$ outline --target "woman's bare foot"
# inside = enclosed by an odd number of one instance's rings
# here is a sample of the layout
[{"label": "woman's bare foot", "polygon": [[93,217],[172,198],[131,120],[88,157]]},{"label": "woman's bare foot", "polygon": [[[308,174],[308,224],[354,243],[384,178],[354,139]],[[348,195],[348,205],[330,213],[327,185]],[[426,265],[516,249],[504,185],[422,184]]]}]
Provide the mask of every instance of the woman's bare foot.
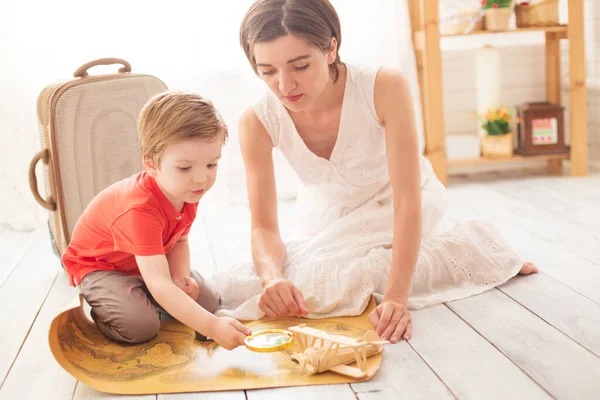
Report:
[{"label": "woman's bare foot", "polygon": [[527,275],[538,272],[538,270],[537,266],[530,262],[525,262],[519,272],[519,274],[523,275]]}]

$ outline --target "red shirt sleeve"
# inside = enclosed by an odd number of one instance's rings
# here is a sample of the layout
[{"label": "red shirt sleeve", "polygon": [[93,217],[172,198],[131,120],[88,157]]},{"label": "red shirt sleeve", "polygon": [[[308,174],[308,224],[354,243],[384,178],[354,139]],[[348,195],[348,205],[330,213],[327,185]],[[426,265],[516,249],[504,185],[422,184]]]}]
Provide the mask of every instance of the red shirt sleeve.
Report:
[{"label": "red shirt sleeve", "polygon": [[152,255],[165,254],[163,242],[163,236],[164,224],[161,215],[157,212],[152,210],[139,208],[133,208],[120,215],[112,224],[110,229],[114,240],[114,250],[140,256],[148,256]]}]

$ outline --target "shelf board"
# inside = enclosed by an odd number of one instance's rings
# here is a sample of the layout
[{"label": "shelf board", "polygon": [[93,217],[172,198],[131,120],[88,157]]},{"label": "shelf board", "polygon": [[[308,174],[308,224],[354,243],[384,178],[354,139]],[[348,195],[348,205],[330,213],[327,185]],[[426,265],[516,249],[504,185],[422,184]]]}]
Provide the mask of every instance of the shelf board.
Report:
[{"label": "shelf board", "polygon": [[479,35],[502,34],[520,33],[533,32],[550,32],[567,33],[568,29],[568,25],[556,25],[558,26],[541,27],[523,28],[509,29],[511,30],[497,32],[484,30],[473,31],[467,34],[458,33],[456,34],[441,34],[440,37],[451,37],[468,36]]},{"label": "shelf board", "polygon": [[516,154],[511,157],[505,158],[484,158],[484,157],[473,159],[466,159],[448,160],[448,166],[450,167],[463,166],[478,165],[498,163],[516,162],[529,161],[533,161],[559,159],[569,159],[569,154],[551,154],[547,155],[525,156]]}]

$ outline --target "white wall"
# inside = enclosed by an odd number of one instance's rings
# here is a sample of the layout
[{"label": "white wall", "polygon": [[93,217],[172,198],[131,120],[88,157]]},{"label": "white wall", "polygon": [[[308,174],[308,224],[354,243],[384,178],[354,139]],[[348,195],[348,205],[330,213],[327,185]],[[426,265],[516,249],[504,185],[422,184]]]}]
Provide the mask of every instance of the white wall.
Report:
[{"label": "white wall", "polygon": [[[212,99],[224,115],[232,131],[232,139],[227,146],[219,183],[226,186],[242,200],[244,193],[233,189],[243,187],[243,172],[238,154],[235,133],[237,116],[263,89],[262,83],[253,75],[238,45],[239,22],[251,0],[220,1],[210,0],[175,0],[165,3],[108,0],[100,2],[68,0],[23,2],[16,0],[1,0],[0,8],[0,135],[0,223],[8,223],[17,228],[30,226],[29,221],[44,220],[44,210],[35,203],[28,189],[27,176],[29,160],[39,148],[37,120],[35,113],[36,98],[43,87],[58,80],[68,79],[79,65],[96,58],[112,56],[125,58],[132,64],[134,72],[143,72],[158,76],[171,88],[197,91]],[[448,136],[475,131],[472,113],[475,108],[474,49],[488,42],[502,48],[503,80],[506,86],[503,96],[508,104],[544,99],[544,74],[543,35],[534,33],[523,35],[482,35],[477,38],[443,39],[444,99]],[[342,20],[343,40],[341,54],[345,61],[400,67],[412,77],[414,65],[405,0],[380,0],[368,3],[361,0],[333,0]],[[600,160],[600,0],[585,0],[586,51],[589,94],[589,127],[590,159]],[[442,14],[457,5],[479,4],[479,0],[441,0]],[[563,76],[568,83],[566,41],[563,41]],[[280,179],[285,182],[294,178],[285,168]],[[92,73],[112,71],[113,67],[95,69]],[[561,0],[564,18],[566,0]],[[418,95],[415,79],[412,93]],[[562,99],[569,101],[566,92]]]},{"label": "white wall", "polygon": [[[0,136],[0,185],[4,190],[0,211],[0,222],[6,222],[17,228],[30,226],[32,222],[42,219],[43,210],[35,204],[26,184],[29,159],[40,149],[36,111],[36,98],[44,86],[57,81],[72,79],[72,73],[80,65],[91,60],[104,57],[121,57],[131,62],[133,72],[153,74],[164,80],[170,88],[197,91],[212,99],[230,123],[244,103],[248,103],[260,87],[238,46],[237,32],[245,7],[228,7],[226,2],[190,1],[174,1],[153,6],[146,2],[109,0],[94,2],[73,0],[25,2],[14,0],[2,0],[0,4],[0,53],[3,61],[0,65]],[[118,66],[93,68],[90,74],[114,72]],[[235,85],[237,95],[224,97],[223,93],[231,92],[231,85]],[[250,4],[250,0],[236,0],[240,3]]]},{"label": "white wall", "polygon": [[[0,122],[0,187],[4,189],[0,201],[0,224],[7,223],[16,228],[26,228],[44,219],[44,210],[36,204],[28,188],[27,175],[29,160],[39,149],[38,129],[35,107],[37,97],[43,87],[58,80],[71,79],[73,71],[82,64],[94,59],[105,57],[120,57],[130,62],[134,72],[147,73],[161,78],[170,88],[199,92],[213,101],[229,125],[231,138],[226,147],[216,189],[224,187],[239,200],[245,200],[244,177],[237,144],[236,129],[237,117],[265,88],[261,81],[255,77],[238,43],[239,23],[252,0],[173,0],[166,2],[99,0],[67,0],[45,1],[0,0]],[[380,0],[373,2],[358,0],[332,0],[342,22],[341,60],[353,63],[393,66],[402,69],[413,82],[415,105],[419,105],[418,90],[406,0]],[[278,189],[294,191],[294,176],[287,168],[280,169]],[[116,67],[99,67],[92,70],[92,74],[114,71]]]}]

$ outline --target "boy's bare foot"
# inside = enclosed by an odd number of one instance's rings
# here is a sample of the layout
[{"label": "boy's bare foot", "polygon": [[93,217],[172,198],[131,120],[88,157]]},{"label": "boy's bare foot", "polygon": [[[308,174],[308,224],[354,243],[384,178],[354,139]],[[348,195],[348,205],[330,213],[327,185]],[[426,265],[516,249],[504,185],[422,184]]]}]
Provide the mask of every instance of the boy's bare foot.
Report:
[{"label": "boy's bare foot", "polygon": [[538,270],[537,266],[530,262],[525,262],[519,272],[519,274],[523,275],[527,275],[538,272]]}]

